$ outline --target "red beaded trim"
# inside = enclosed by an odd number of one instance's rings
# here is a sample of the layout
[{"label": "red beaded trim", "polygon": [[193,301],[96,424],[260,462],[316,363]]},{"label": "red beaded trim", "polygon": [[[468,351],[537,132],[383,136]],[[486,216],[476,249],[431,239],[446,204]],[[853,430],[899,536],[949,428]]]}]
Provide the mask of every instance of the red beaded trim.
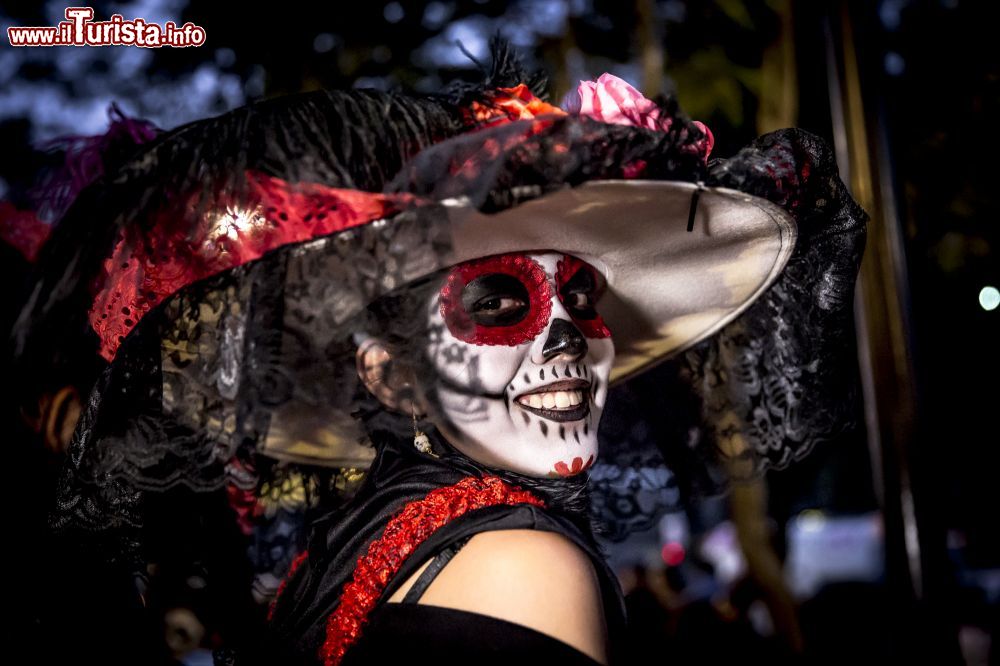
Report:
[{"label": "red beaded trim", "polygon": [[348,648],[356,642],[369,615],[389,583],[412,552],[438,529],[470,511],[491,506],[526,504],[544,507],[544,502],[530,492],[508,484],[496,476],[468,477],[451,486],[430,491],[425,498],[407,503],[400,512],[388,522],[380,538],[371,543],[366,554],[359,558],[351,581],[345,585],[338,608],[328,617],[325,641],[318,654],[325,666],[336,666],[342,659]]},{"label": "red beaded trim", "polygon": [[269,622],[272,620],[276,605],[279,598],[286,588],[288,581],[292,579],[298,569],[306,560],[308,556],[308,551],[304,550],[294,558],[285,577],[282,580],[269,607],[267,618]]}]

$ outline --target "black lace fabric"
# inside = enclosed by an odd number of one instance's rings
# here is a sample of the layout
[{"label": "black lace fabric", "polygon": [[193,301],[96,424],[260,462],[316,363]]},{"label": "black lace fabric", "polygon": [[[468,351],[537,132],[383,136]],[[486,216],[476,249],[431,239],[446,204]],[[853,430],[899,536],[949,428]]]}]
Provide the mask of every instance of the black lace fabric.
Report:
[{"label": "black lace fabric", "polygon": [[858,377],[853,320],[854,286],[864,249],[867,216],[850,196],[839,176],[830,147],[817,137],[801,130],[787,130],[763,136],[730,160],[713,162],[707,182],[767,198],[794,214],[799,232],[797,247],[778,281],[738,319],[710,340],[686,353],[682,359],[685,373],[703,403],[703,410],[717,447],[727,457],[748,457],[748,464],[737,468],[754,475],[771,468],[780,469],[808,454],[816,446],[858,427]]},{"label": "black lace fabric", "polygon": [[[271,558],[268,543],[300,541],[301,507],[254,516],[248,507],[262,505],[264,489],[274,487],[275,456],[261,455],[280,421],[311,425],[293,414],[272,415],[303,397],[320,396],[305,414],[336,414],[350,423],[354,386],[340,381],[344,367],[315,362],[337,354],[330,342],[344,316],[372,293],[348,295],[349,290],[374,289],[380,292],[412,266],[406,249],[427,240],[409,224],[385,230],[366,229],[349,242],[346,234],[312,255],[291,250],[200,281],[154,308],[122,343],[114,362],[86,381],[94,386],[68,452],[49,523],[60,544],[88,552],[89,561],[107,562],[145,577],[148,536],[163,527],[149,521],[149,497],[186,492],[227,495],[238,519],[258,530],[250,535],[263,595],[273,593],[273,578],[283,575],[296,550],[286,549]],[[83,190],[57,225],[40,259],[40,279],[14,330],[13,339],[23,378],[29,382],[40,359],[59,355],[66,345],[53,342],[51,331],[88,331],[84,353],[97,361],[97,340],[87,319],[94,291],[119,238],[152,245],[164,205],[175,205],[179,214],[167,217],[177,240],[196,236],[217,194],[246,195],[245,174],[249,168],[294,183],[319,183],[332,187],[376,192],[419,149],[464,129],[459,108],[446,97],[397,95],[367,91],[323,91],[263,102],[165,133],[133,158]],[[341,473],[307,464],[292,465],[330,506],[357,487],[362,473],[347,468]],[[336,267],[345,255],[358,260],[358,244],[368,244],[385,273],[368,271],[359,263]],[[198,517],[191,517],[190,526],[176,530],[178,540],[190,536]],[[330,374],[318,383],[310,374],[325,365]],[[362,283],[382,279],[385,283],[366,287]]]},{"label": "black lace fabric", "polygon": [[699,128],[682,116],[676,106],[663,109],[669,131],[656,131],[628,126],[611,125],[576,116],[543,116],[536,119],[465,134],[426,149],[407,164],[387,187],[389,191],[408,192],[439,200],[456,200],[470,203],[484,212],[497,212],[552,191],[599,179],[639,179],[695,181],[705,178],[706,168],[699,151],[705,137]]},{"label": "black lace fabric", "polygon": [[[445,267],[448,249],[436,240],[445,213],[441,207],[431,206],[397,216],[392,225],[378,223],[302,245],[284,247],[258,260],[186,288],[148,314],[122,344],[114,361],[100,377],[71,443],[69,464],[64,468],[51,525],[57,531],[106,533],[111,552],[123,544],[138,543],[143,528],[143,493],[164,493],[180,486],[200,493],[226,489],[232,494],[260,495],[249,502],[265,504],[268,489],[282,484],[274,472],[293,468],[307,486],[329,474],[330,459],[310,459],[309,453],[334,440],[345,455],[331,462],[349,476],[352,469],[365,467],[373,452],[365,443],[364,430],[354,415],[363,398],[355,368],[356,335],[367,329],[367,304],[420,276]],[[258,521],[264,532],[276,530],[275,521],[301,519],[278,511]],[[275,459],[287,461],[282,467],[272,464]]]}]

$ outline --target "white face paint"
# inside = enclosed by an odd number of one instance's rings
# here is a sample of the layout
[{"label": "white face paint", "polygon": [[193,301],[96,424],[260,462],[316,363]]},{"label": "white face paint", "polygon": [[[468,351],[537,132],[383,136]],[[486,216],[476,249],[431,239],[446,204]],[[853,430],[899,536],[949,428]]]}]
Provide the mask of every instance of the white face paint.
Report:
[{"label": "white face paint", "polygon": [[601,279],[597,270],[575,258],[557,253],[500,255],[455,266],[430,305],[430,340],[427,351],[438,376],[436,386],[440,412],[430,415],[443,435],[466,456],[485,464],[534,476],[569,476],[584,471],[594,463],[598,454],[597,428],[606,399],[614,353],[613,340],[593,306],[600,295]]}]

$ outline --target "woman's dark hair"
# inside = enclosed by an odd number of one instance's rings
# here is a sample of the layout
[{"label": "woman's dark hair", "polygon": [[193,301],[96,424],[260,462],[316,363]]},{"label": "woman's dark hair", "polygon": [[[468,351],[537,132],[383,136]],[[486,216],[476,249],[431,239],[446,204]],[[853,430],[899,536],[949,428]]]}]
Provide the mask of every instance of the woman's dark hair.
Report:
[{"label": "woman's dark hair", "polygon": [[[424,387],[432,387],[434,383],[434,371],[425,350],[428,333],[428,306],[436,290],[440,287],[442,276],[438,274],[410,284],[401,290],[385,296],[372,303],[363,314],[365,321],[363,327],[365,334],[378,339],[389,353],[392,363],[403,364],[413,372],[416,380]],[[355,414],[360,420],[373,445],[390,440],[413,439],[413,417],[386,409],[359,381],[356,402],[358,406]]]}]

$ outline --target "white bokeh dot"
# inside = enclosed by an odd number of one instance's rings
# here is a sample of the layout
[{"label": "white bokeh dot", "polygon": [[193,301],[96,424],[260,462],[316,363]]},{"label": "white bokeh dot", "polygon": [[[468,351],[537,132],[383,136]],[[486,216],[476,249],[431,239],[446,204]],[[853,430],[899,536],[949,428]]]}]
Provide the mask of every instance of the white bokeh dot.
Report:
[{"label": "white bokeh dot", "polygon": [[979,293],[979,302],[982,308],[987,311],[991,311],[1000,306],[1000,290],[992,286],[984,286]]}]

